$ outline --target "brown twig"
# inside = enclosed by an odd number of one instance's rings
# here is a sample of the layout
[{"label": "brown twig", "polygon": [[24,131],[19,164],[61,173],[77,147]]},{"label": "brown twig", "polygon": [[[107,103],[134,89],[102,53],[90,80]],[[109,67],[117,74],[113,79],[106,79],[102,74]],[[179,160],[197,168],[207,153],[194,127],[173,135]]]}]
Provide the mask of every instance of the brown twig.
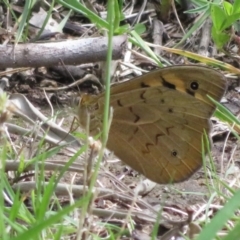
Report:
[{"label": "brown twig", "polygon": [[[92,62],[105,61],[107,53],[108,48],[107,41],[107,37],[99,37],[95,38],[89,38],[67,41],[61,41],[41,43],[33,43],[19,44],[15,46],[11,45],[3,46],[5,45],[0,45],[0,64],[2,68],[11,67],[34,67],[47,66],[58,65],[62,61],[67,65],[75,65],[83,63]],[[117,36],[113,38],[113,47],[112,56],[113,60],[120,59],[124,54],[126,47],[126,42],[127,36],[123,35],[121,36]]]}]

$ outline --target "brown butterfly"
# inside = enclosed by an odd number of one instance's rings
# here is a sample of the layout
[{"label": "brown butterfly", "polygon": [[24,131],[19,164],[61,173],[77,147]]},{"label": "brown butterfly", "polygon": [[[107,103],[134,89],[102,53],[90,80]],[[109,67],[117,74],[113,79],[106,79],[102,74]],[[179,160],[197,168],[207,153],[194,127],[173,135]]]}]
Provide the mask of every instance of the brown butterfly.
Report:
[{"label": "brown butterfly", "polygon": [[[206,67],[190,65],[191,66],[175,66],[163,68],[119,84],[113,85],[111,88],[110,104],[113,109],[113,117],[110,129],[107,147],[114,152],[114,154],[127,164],[150,179],[158,183],[170,183],[183,181],[188,178],[197,170],[202,166],[202,138],[204,130],[209,133],[211,129],[210,119],[215,110],[215,105],[208,99],[207,94],[217,101],[221,99],[225,91],[226,85],[225,77],[218,71]],[[79,119],[81,124],[85,127],[85,120],[86,113],[90,113],[90,132],[93,136],[101,131],[104,105],[104,92],[98,95],[82,95],[79,106]]]}]

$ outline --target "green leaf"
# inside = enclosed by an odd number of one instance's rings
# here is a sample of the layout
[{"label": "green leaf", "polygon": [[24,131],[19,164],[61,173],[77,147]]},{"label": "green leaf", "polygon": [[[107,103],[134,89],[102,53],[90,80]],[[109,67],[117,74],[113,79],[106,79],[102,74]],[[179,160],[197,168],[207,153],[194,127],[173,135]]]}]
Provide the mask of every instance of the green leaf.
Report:
[{"label": "green leaf", "polygon": [[144,34],[142,33],[146,32],[146,26],[144,24],[138,23],[140,24],[136,24],[134,27],[134,29],[138,34],[139,35]]},{"label": "green leaf", "polygon": [[226,14],[229,15],[231,15],[233,12],[233,8],[232,4],[231,4],[228,2],[224,1],[223,4],[224,9]]},{"label": "green leaf", "polygon": [[233,4],[233,14],[238,13],[240,13],[240,1],[239,0],[235,0]]},{"label": "green leaf", "polygon": [[212,37],[215,43],[219,49],[222,49],[224,45],[228,42],[230,38],[229,34],[227,34],[223,32],[217,31],[215,27],[213,25],[212,30]]},{"label": "green leaf", "polygon": [[233,25],[234,23],[235,22],[240,19],[240,13],[236,13],[236,14],[231,15],[227,17],[223,23],[221,30],[223,30]]},{"label": "green leaf", "polygon": [[223,9],[216,5],[212,5],[211,10],[211,18],[212,16],[213,25],[215,28],[215,29],[219,31],[222,30],[222,27],[224,23],[226,20],[226,15]]},{"label": "green leaf", "polygon": [[125,34],[129,31],[130,27],[129,24],[124,24],[126,25],[121,26],[116,29],[115,28],[114,34],[116,35],[120,35]]}]

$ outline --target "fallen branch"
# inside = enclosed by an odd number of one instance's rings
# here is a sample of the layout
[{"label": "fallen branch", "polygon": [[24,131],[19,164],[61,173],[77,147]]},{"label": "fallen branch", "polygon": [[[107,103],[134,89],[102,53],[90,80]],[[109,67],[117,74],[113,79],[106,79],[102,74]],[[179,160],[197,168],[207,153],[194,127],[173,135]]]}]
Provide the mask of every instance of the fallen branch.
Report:
[{"label": "fallen branch", "polygon": [[[12,68],[21,67],[33,67],[50,66],[57,65],[63,62],[67,65],[76,65],[84,63],[92,62],[105,61],[108,48],[108,37],[98,37],[96,38],[87,38],[75,40],[70,40],[58,41],[42,43],[33,43],[19,44],[15,46],[11,45],[3,46],[5,45],[0,45],[0,64],[1,68],[14,67]],[[113,38],[113,47],[112,56],[113,60],[120,59],[123,55],[126,48],[127,36],[117,36]]]}]

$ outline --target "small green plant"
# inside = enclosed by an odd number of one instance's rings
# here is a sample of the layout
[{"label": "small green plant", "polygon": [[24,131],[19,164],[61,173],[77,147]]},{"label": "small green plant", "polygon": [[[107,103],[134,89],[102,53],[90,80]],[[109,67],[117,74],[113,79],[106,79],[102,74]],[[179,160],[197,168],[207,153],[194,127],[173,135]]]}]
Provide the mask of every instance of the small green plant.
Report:
[{"label": "small green plant", "polygon": [[212,4],[211,9],[211,17],[213,22],[212,31],[212,37],[215,43],[219,49],[222,49],[225,44],[230,40],[232,36],[232,33],[231,28],[229,31],[229,27],[233,26],[233,28],[237,28],[236,27],[237,22],[236,21],[240,19],[240,1],[236,1],[232,4],[226,1],[224,1],[220,7],[220,5]]}]

